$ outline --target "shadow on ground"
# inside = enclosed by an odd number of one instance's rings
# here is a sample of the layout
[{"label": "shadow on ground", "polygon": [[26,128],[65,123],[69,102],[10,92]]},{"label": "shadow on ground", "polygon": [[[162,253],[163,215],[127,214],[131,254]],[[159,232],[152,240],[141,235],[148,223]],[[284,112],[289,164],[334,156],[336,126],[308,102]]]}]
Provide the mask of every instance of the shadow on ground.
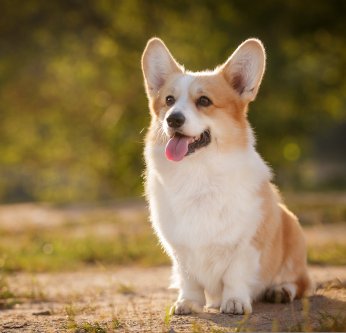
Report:
[{"label": "shadow on ground", "polygon": [[[283,304],[255,303],[253,307],[253,313],[248,316],[227,315],[216,312],[212,313],[204,313],[193,316],[198,324],[194,326],[200,326],[202,331],[205,326],[227,332],[236,330],[245,331],[306,331],[324,331],[329,328],[334,330],[341,324],[345,325],[345,314],[346,306],[346,302],[338,300],[322,295],[315,295],[303,300],[297,300],[289,304]],[[186,318],[174,317],[171,328],[180,327],[186,323]],[[341,329],[346,329],[345,326]]]},{"label": "shadow on ground", "polygon": [[[248,316],[226,315],[216,312],[206,312],[198,315],[178,316],[168,316],[168,309],[177,297],[176,291],[168,290],[170,267],[143,268],[134,267],[86,269],[74,272],[28,273],[18,273],[9,275],[2,291],[7,290],[7,301],[8,309],[0,311],[0,332],[7,332],[34,332],[124,332],[210,332],[217,333],[243,331],[346,331],[346,269],[342,267],[316,267],[310,267],[311,274],[319,284],[314,296],[288,304],[254,303],[252,314]],[[327,271],[329,278],[337,278],[328,283],[325,277]]]}]

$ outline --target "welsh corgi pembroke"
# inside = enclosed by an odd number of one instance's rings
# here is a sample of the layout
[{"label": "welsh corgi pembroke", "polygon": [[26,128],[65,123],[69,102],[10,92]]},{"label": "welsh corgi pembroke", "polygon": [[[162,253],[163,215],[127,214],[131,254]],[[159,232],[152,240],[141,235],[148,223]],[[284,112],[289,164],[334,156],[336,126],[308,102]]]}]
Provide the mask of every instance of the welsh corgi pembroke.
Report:
[{"label": "welsh corgi pembroke", "polygon": [[210,71],[192,72],[188,71],[174,59],[162,40],[155,38],[149,40],[142,56],[142,67],[151,116],[151,124],[145,140],[146,182],[146,194],[149,205],[152,225],[162,245],[172,261],[172,286],[179,289],[179,295],[171,310],[173,314],[186,314],[203,311],[204,307],[217,308],[223,313],[244,314],[252,312],[252,301],[262,299],[272,302],[289,302],[304,295],[310,287],[306,261],[306,247],[302,230],[295,215],[289,211],[283,203],[277,189],[271,183],[271,170],[255,150],[255,139],[247,118],[248,104],[255,99],[265,70],[266,55],[261,41],[257,39],[248,39],[240,45],[225,63]]}]

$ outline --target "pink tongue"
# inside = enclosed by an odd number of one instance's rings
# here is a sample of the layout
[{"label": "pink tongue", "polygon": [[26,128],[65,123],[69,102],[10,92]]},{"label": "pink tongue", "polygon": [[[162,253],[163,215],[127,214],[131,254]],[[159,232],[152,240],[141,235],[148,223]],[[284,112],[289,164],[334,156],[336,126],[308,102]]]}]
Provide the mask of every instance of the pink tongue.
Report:
[{"label": "pink tongue", "polygon": [[167,144],[165,149],[166,157],[169,160],[174,161],[178,161],[182,160],[188,151],[189,138],[185,136],[179,136],[175,135],[175,136],[171,138]]}]

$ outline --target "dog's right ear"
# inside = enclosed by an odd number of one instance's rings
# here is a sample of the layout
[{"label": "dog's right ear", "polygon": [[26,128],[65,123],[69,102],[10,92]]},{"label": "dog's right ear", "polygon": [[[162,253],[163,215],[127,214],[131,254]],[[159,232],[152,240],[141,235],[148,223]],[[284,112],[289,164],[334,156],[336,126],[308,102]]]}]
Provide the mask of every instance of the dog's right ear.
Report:
[{"label": "dog's right ear", "polygon": [[241,44],[226,62],[220,68],[225,78],[242,99],[248,102],[253,101],[257,94],[265,70],[266,54],[262,43],[260,40],[252,38],[247,40]]},{"label": "dog's right ear", "polygon": [[146,90],[148,97],[154,97],[163,85],[169,76],[174,73],[182,73],[183,69],[181,65],[178,64],[169,51],[161,39],[157,38],[151,38],[148,42],[142,56],[142,68],[144,76]]}]

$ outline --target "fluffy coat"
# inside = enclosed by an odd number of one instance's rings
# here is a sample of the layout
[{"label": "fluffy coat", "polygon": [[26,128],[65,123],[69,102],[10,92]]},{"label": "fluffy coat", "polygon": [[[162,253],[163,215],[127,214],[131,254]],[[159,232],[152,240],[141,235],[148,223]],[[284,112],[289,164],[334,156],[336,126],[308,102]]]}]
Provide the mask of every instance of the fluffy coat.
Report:
[{"label": "fluffy coat", "polygon": [[[179,296],[171,311],[176,314],[185,314],[202,311],[203,306],[220,308],[220,312],[238,314],[251,313],[253,300],[260,298],[275,302],[286,302],[302,296],[310,286],[306,263],[306,249],[303,234],[297,219],[284,205],[277,190],[271,183],[271,171],[256,151],[253,133],[247,119],[248,104],[256,97],[265,68],[265,53],[262,43],[256,39],[250,39],[241,44],[225,63],[214,70],[195,73],[187,71],[177,63],[161,40],[154,38],[149,41],[143,54],[142,65],[152,120],[145,142],[146,180],[146,195],[149,203],[152,225],[162,245],[171,258],[173,264],[172,285],[179,289]],[[169,116],[182,113],[184,123],[178,128],[172,126]],[[210,132],[210,143],[201,142],[204,131]],[[179,151],[181,143],[189,151],[185,155]],[[194,152],[191,148],[192,141],[200,144]]]}]

